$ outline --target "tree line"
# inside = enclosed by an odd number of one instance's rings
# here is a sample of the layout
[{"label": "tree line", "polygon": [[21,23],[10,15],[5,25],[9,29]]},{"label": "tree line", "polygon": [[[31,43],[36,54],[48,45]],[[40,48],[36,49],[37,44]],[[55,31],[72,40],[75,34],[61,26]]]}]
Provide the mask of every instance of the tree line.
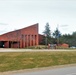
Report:
[{"label": "tree line", "polygon": [[72,46],[76,46],[76,32],[74,32],[71,34],[63,34],[63,36],[57,27],[56,29],[52,34],[51,32],[49,23],[46,23],[45,28],[45,30],[43,32],[44,37],[42,43],[43,44],[49,44],[47,43],[54,44],[63,44],[64,43],[69,44],[70,48]]}]

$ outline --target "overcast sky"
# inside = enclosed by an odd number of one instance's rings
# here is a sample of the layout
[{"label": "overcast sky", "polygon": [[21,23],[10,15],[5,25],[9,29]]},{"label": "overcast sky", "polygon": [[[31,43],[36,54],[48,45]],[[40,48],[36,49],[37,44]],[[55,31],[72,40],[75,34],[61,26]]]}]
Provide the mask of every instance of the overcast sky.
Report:
[{"label": "overcast sky", "polygon": [[53,32],[56,29],[57,25],[62,34],[69,33],[73,33],[71,32],[76,31],[76,0],[0,0],[0,34],[2,34],[9,31],[18,29],[23,28],[36,23],[39,23],[39,33],[42,33],[44,30],[44,28],[47,22],[49,23],[51,31]]}]

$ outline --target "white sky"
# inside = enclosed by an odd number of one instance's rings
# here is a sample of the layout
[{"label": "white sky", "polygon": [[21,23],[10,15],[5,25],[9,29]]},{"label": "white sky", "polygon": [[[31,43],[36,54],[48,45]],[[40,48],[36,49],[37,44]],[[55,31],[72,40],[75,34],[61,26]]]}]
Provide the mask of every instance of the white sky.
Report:
[{"label": "white sky", "polygon": [[71,32],[76,31],[76,0],[0,0],[0,34],[2,34],[9,31],[17,29],[20,29],[36,23],[39,23],[39,33],[42,33],[44,30],[44,28],[47,22],[49,22],[52,33],[56,28],[58,26],[60,31],[61,31],[62,34],[69,33],[73,33]]}]

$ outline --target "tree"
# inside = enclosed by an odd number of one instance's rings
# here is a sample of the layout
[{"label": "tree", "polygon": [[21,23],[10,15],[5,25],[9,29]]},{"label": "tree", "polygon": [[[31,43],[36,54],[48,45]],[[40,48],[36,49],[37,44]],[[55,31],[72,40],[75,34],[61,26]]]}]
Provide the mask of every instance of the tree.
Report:
[{"label": "tree", "polygon": [[51,33],[49,23],[46,23],[44,32],[43,32],[45,36],[45,43],[47,44],[51,42]]},{"label": "tree", "polygon": [[60,31],[58,29],[57,27],[53,34],[54,39],[55,37],[55,41],[58,45],[60,41],[59,40],[59,39],[61,35]]},{"label": "tree", "polygon": [[62,43],[66,43],[70,45],[68,46],[76,46],[76,32],[73,32],[73,34],[65,34],[60,37],[60,41],[62,41]]},{"label": "tree", "polygon": [[76,37],[76,32],[73,32],[72,35],[74,37]]},{"label": "tree", "polygon": [[55,31],[54,31],[53,35],[55,38],[59,38],[61,35],[60,31],[59,31],[57,27]]}]

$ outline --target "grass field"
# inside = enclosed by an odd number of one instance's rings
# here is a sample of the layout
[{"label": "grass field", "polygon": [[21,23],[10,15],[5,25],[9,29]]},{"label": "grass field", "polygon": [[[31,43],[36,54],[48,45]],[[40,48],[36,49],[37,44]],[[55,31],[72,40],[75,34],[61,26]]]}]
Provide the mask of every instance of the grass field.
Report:
[{"label": "grass field", "polygon": [[76,52],[74,51],[70,52],[26,52],[22,53],[24,52],[20,53],[15,52],[17,53],[7,53],[9,52],[5,53],[0,53],[0,72],[9,71],[16,70],[25,69],[34,68],[45,67],[59,65],[67,64],[71,64],[76,63]]}]

